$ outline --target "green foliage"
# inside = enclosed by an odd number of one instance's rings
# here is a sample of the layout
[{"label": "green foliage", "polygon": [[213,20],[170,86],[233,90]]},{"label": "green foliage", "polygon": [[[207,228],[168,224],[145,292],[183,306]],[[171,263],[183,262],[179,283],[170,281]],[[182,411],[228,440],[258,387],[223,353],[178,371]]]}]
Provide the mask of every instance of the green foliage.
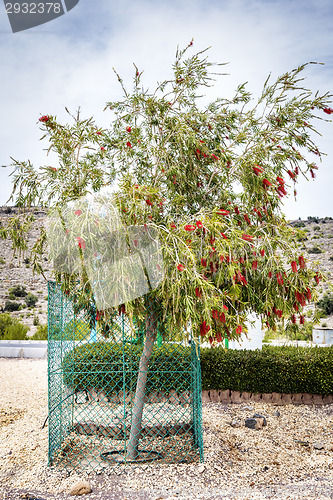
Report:
[{"label": "green foliage", "polygon": [[263,393],[277,392],[282,393],[309,393],[326,395],[333,394],[333,347],[322,348],[294,347],[281,347],[265,346],[262,351],[238,350],[225,349],[221,347],[201,350],[202,386],[204,390],[216,389],[221,390],[229,389],[242,392]]},{"label": "green foliage", "polygon": [[4,258],[0,257],[0,264],[5,264],[6,262]]},{"label": "green foliage", "polygon": [[5,302],[4,311],[7,311],[12,312],[20,310],[22,307],[22,305],[18,302],[9,300]]},{"label": "green foliage", "polygon": [[25,300],[27,307],[34,308],[36,304],[38,301],[38,297],[33,294],[29,292],[25,298],[24,300]]},{"label": "green foliage", "polygon": [[48,329],[47,325],[38,325],[37,331],[35,333],[30,339],[31,340],[47,340],[48,338]]},{"label": "green foliage", "polygon": [[333,295],[331,294],[325,294],[323,298],[322,299],[318,301],[317,306],[326,314],[324,315],[329,315],[333,314]]},{"label": "green foliage", "polygon": [[0,340],[28,340],[26,335],[29,330],[28,326],[24,325],[15,318],[13,318],[8,314],[0,314]]},{"label": "green foliage", "polygon": [[10,296],[17,297],[26,297],[27,295],[26,287],[21,285],[17,285],[15,286],[10,288],[9,291]]},{"label": "green foliage", "polygon": [[293,227],[299,228],[304,227],[306,226],[304,222],[300,221],[301,222],[297,222],[293,224]]},{"label": "green foliage", "polygon": [[[191,42],[184,50],[178,50],[172,73],[153,90],[149,90],[142,80],[142,72],[135,68],[132,89],[128,89],[121,77],[117,75],[124,94],[119,101],[107,101],[106,109],[112,115],[109,129],[98,126],[93,119],[83,119],[79,113],[70,116],[69,123],[59,123],[53,114],[40,123],[49,152],[58,158],[56,166],[34,167],[30,161],[14,161],[12,200],[20,207],[46,206],[63,216],[69,202],[74,202],[107,186],[113,190],[120,221],[125,228],[148,225],[156,231],[161,245],[165,271],[163,281],[148,299],[156,299],[161,313],[171,318],[172,326],[182,332],[190,321],[194,336],[203,336],[211,340],[225,337],[236,338],[241,327],[245,330],[248,311],[261,315],[270,329],[275,325],[277,318],[273,313],[274,308],[280,309],[285,317],[294,313],[295,293],[306,294],[308,288],[315,300],[314,278],[315,265],[310,263],[298,273],[290,272],[290,263],[298,261],[300,252],[294,241],[293,231],[281,213],[283,197],[291,194],[300,176],[314,176],[313,153],[321,154],[313,140],[318,117],[330,103],[330,94],[315,93],[303,86],[304,64],[282,75],[274,83],[267,79],[260,96],[255,102],[245,85],[240,85],[230,100],[219,96],[210,104],[204,104],[201,96],[216,77],[216,69],[204,51],[193,54]],[[23,211],[20,215],[8,218],[6,227],[0,229],[0,236],[12,239],[14,249],[23,253],[27,248],[27,233],[33,219]],[[70,293],[79,278],[83,287],[78,306],[88,309],[94,296],[91,283],[83,265],[77,275],[69,276],[58,270],[56,280],[65,284]],[[43,273],[46,232],[42,230],[32,249],[30,260],[34,272]],[[138,298],[125,305],[131,317],[142,315],[144,299]],[[84,249],[80,246],[82,260],[84,264]],[[93,223],[88,234],[93,237]],[[280,278],[286,269],[286,278]]]},{"label": "green foliage", "polygon": [[314,246],[316,247],[313,247],[308,249],[308,253],[313,254],[321,254],[322,252],[322,250],[318,247]]},{"label": "green foliage", "polygon": [[[78,346],[65,355],[62,366],[65,383],[74,390],[86,390],[93,389],[99,391],[104,390],[107,395],[114,395],[125,389],[127,391],[135,391],[139,363],[142,352],[142,346],[126,343],[124,345],[115,343],[96,342]],[[173,390],[183,392],[189,389],[189,375],[191,368],[191,349],[175,344],[165,344],[160,347],[155,347],[151,357],[147,383],[146,394],[162,391],[167,393]],[[124,361],[126,368],[126,378],[124,381],[123,368]]]},{"label": "green foliage", "polygon": [[39,320],[38,316],[34,316],[33,323],[34,327],[35,326],[39,325]]},{"label": "green foliage", "polygon": [[313,229],[315,230],[313,231],[318,231],[322,228],[318,225],[316,227],[315,225]]}]

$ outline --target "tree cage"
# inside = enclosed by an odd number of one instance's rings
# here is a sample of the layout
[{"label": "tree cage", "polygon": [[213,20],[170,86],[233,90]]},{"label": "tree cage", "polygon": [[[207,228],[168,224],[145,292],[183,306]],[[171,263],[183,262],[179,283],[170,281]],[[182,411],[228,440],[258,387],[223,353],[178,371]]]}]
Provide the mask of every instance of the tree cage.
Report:
[{"label": "tree cage", "polygon": [[[131,323],[125,314],[121,313],[113,318],[102,332],[96,323],[96,311],[92,305],[90,310],[77,310],[74,300],[63,293],[60,285],[49,281],[48,290],[48,383],[49,405],[49,465],[68,469],[94,470],[117,467],[133,463],[150,462],[171,463],[203,461],[200,357],[199,348],[193,341],[177,342],[172,339],[172,332],[162,320],[157,319],[157,335],[150,361],[141,414],[136,411],[138,393],[136,389],[140,363],[146,331],[145,323],[138,320]],[[134,454],[127,452],[132,446],[133,425],[139,440]]]}]

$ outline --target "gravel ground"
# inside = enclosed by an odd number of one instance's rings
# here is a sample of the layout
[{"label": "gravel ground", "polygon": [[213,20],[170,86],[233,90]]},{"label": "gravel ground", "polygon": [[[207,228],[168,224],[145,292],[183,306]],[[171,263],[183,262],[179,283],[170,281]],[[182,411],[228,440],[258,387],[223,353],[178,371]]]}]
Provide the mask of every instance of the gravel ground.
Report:
[{"label": "gravel ground", "polygon": [[[94,500],[118,499],[123,500],[202,499],[209,500],[226,498],[231,499],[333,499],[333,405],[319,406],[278,406],[264,403],[238,404],[204,403],[203,408],[205,462],[200,464],[180,464],[128,466],[116,472],[81,474],[47,468],[47,427],[41,429],[47,414],[47,365],[45,360],[2,359],[0,361],[0,500],[46,500],[74,498],[68,495],[71,486],[81,479],[87,479],[92,487],[92,493],[83,498]],[[245,418],[252,417],[255,412],[264,415],[268,424],[260,430],[247,429],[244,425]]]}]

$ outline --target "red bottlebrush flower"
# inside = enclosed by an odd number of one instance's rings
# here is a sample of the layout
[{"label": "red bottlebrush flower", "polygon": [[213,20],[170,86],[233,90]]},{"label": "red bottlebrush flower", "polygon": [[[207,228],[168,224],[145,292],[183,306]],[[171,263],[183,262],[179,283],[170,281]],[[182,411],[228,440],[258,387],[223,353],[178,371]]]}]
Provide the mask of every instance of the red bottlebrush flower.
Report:
[{"label": "red bottlebrush flower", "polygon": [[218,216],[219,215],[226,216],[230,214],[230,211],[222,209],[221,209],[216,212]]},{"label": "red bottlebrush flower", "polygon": [[176,229],[176,225],[173,223],[171,223],[170,226],[172,229]]},{"label": "red bottlebrush flower", "polygon": [[196,288],[195,289],[195,293],[198,298],[201,298],[202,297],[202,293],[198,287]]},{"label": "red bottlebrush flower", "polygon": [[200,334],[201,336],[205,336],[208,332],[210,330],[210,326],[206,324],[206,321],[202,321],[204,322],[200,325]]},{"label": "red bottlebrush flower", "polygon": [[186,243],[189,247],[192,241],[191,239],[187,239],[186,242]]},{"label": "red bottlebrush flower", "polygon": [[245,214],[244,217],[245,220],[250,226],[251,224],[250,220],[247,214]]},{"label": "red bottlebrush flower", "polygon": [[39,121],[42,122],[46,123],[47,122],[50,120],[49,116],[45,115],[43,115],[40,119],[39,117]]},{"label": "red bottlebrush flower", "polygon": [[139,246],[138,245],[138,240],[134,239],[134,241],[133,242],[135,247]]},{"label": "red bottlebrush flower", "polygon": [[185,267],[184,265],[180,264],[177,265],[177,270],[181,272],[184,271]]},{"label": "red bottlebrush flower", "polygon": [[126,128],[127,132],[131,132],[131,127],[129,126]]},{"label": "red bottlebrush flower", "polygon": [[271,182],[269,181],[265,178],[264,178],[262,182],[264,187],[264,188],[268,188],[268,187],[272,186]]},{"label": "red bottlebrush flower", "polygon": [[239,278],[242,284],[242,285],[247,286],[247,281],[245,277],[244,277],[241,273]]},{"label": "red bottlebrush flower", "polygon": [[276,314],[280,319],[282,316],[282,310],[277,310],[276,313]]},{"label": "red bottlebrush flower", "polygon": [[253,270],[257,270],[258,262],[257,260],[256,260],[252,262],[252,268]]},{"label": "red bottlebrush flower", "polygon": [[265,249],[261,249],[260,251],[260,255],[263,256],[265,255]]},{"label": "red bottlebrush flower", "polygon": [[296,324],[296,317],[297,316],[293,315],[291,317],[291,322],[294,324]]},{"label": "red bottlebrush flower", "polygon": [[107,150],[102,146],[100,149],[103,151]]},{"label": "red bottlebrush flower", "polygon": [[299,262],[300,268],[303,269],[305,268],[305,260],[303,256],[299,256],[298,260]]},{"label": "red bottlebrush flower", "polygon": [[329,115],[333,113],[333,109],[331,108],[324,108],[323,110],[326,114],[330,114]]},{"label": "red bottlebrush flower", "polygon": [[101,311],[97,310],[96,313],[96,321],[99,321],[102,317],[104,313],[104,311]]},{"label": "red bottlebrush flower", "polygon": [[306,288],[307,292],[306,293],[308,301],[310,301],[312,297],[310,289],[308,287]]},{"label": "red bottlebrush flower", "polygon": [[185,231],[192,231],[196,230],[196,226],[195,225],[191,225],[189,224],[184,226]]},{"label": "red bottlebrush flower", "polygon": [[239,215],[240,211],[239,213],[239,209],[236,205],[234,208],[236,214]]},{"label": "red bottlebrush flower", "polygon": [[209,239],[211,245],[213,245],[215,241],[215,238],[211,237],[210,240]]},{"label": "red bottlebrush flower", "polygon": [[238,325],[236,330],[236,334],[239,335],[241,335],[242,331],[242,326],[240,325]]},{"label": "red bottlebrush flower", "polygon": [[132,146],[130,142],[128,141],[126,144],[128,148],[132,148]]},{"label": "red bottlebrush flower", "polygon": [[97,131],[96,133],[97,135],[101,135],[103,134],[99,131]]},{"label": "red bottlebrush flower", "polygon": [[304,325],[305,323],[305,316],[304,315],[300,315],[300,324]]},{"label": "red bottlebrush flower", "polygon": [[281,272],[277,272],[276,276],[278,284],[281,285],[283,285],[284,281],[283,280],[282,274]]},{"label": "red bottlebrush flower", "polygon": [[149,198],[146,199],[146,204],[149,206],[153,206],[153,204]]},{"label": "red bottlebrush flower", "polygon": [[254,168],[253,166],[253,171],[257,176],[261,174],[262,172],[263,174],[263,168],[257,165]]},{"label": "red bottlebrush flower", "polygon": [[201,152],[199,149],[196,149],[195,152],[195,154],[198,160],[200,158]]},{"label": "red bottlebrush flower", "polygon": [[294,171],[296,176],[297,175],[299,174],[299,168],[300,167],[296,166]]},{"label": "red bottlebrush flower", "polygon": [[226,235],[222,232],[221,231],[221,235],[224,239],[228,239]]},{"label": "red bottlebrush flower", "polygon": [[284,185],[285,182],[283,178],[278,176],[276,179],[279,184]]},{"label": "red bottlebrush flower", "polygon": [[296,261],[292,261],[291,263],[291,267],[293,272],[296,273],[298,272],[297,265]]},{"label": "red bottlebrush flower", "polygon": [[207,263],[206,259],[202,258],[201,259],[201,265],[204,267],[206,267]]},{"label": "red bottlebrush flower", "polygon": [[294,172],[293,172],[290,170],[287,171],[287,172],[291,179],[294,180],[295,180],[295,176]]},{"label": "red bottlebrush flower", "polygon": [[225,323],[226,322],[225,313],[223,312],[219,314],[219,320],[221,323]]},{"label": "red bottlebrush flower", "polygon": [[272,278],[272,273],[273,272],[269,271],[268,276],[270,278]]},{"label": "red bottlebrush flower", "polygon": [[80,216],[82,212],[80,209],[77,209],[74,213],[75,215]]},{"label": "red bottlebrush flower", "polygon": [[78,242],[79,249],[80,247],[83,251],[84,250],[86,246],[85,243],[84,239],[81,237],[76,237],[76,239]]},{"label": "red bottlebrush flower", "polygon": [[242,239],[246,241],[252,242],[253,240],[253,236],[249,235],[244,233],[242,236]]},{"label": "red bottlebrush flower", "polygon": [[212,154],[211,156],[217,161],[220,159],[216,156],[217,155]]},{"label": "red bottlebrush flower", "polygon": [[224,261],[224,257],[225,256],[221,255],[219,257],[220,262],[223,262]]},{"label": "red bottlebrush flower", "polygon": [[283,185],[280,185],[277,187],[277,191],[280,196],[284,196],[287,195],[287,192],[284,186]]},{"label": "red bottlebrush flower", "polygon": [[219,314],[217,310],[212,310],[212,316],[214,319],[218,319],[219,318]]},{"label": "red bottlebrush flower", "polygon": [[223,305],[222,308],[227,311],[228,311],[228,307],[225,305]]},{"label": "red bottlebrush flower", "polygon": [[320,280],[318,274],[315,275],[315,280],[318,285]]},{"label": "red bottlebrush flower", "polygon": [[316,175],[312,169],[310,169],[310,173],[312,178],[314,179],[316,176]]},{"label": "red bottlebrush flower", "polygon": [[223,334],[222,336],[221,332],[216,332],[216,340],[218,343],[222,343],[224,339],[223,338]]},{"label": "red bottlebrush flower", "polygon": [[296,302],[293,304],[293,308],[297,311],[299,311],[299,307]]},{"label": "red bottlebrush flower", "polygon": [[203,226],[202,222],[199,220],[200,221],[196,221],[196,225],[198,228],[202,228]]}]

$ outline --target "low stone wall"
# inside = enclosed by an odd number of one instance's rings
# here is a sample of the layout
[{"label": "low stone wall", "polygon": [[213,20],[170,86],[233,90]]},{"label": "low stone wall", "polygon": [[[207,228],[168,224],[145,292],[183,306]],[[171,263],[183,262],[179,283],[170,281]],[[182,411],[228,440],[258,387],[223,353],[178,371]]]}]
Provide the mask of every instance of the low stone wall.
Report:
[{"label": "low stone wall", "polygon": [[271,403],[278,405],[295,404],[295,405],[304,404],[317,404],[315,405],[329,404],[333,404],[333,395],[324,396],[320,395],[303,393],[301,394],[267,393],[256,394],[247,392],[240,393],[239,391],[223,390],[225,391],[215,390],[202,391],[202,402],[238,403],[260,402]]}]

